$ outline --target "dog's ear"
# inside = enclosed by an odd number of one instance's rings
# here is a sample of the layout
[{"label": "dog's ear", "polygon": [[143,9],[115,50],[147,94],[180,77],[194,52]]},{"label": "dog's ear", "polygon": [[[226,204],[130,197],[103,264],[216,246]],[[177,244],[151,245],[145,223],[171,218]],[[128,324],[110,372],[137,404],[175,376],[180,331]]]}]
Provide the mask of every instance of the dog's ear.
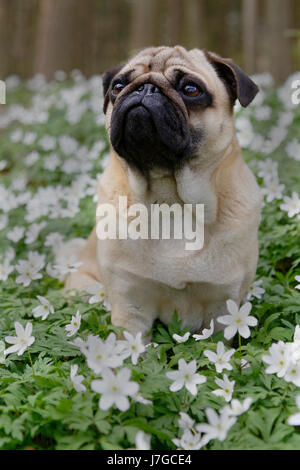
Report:
[{"label": "dog's ear", "polygon": [[206,56],[209,62],[212,64],[221,80],[224,82],[228,91],[232,104],[232,106],[237,98],[243,107],[247,107],[253,100],[259,91],[258,87],[246,73],[230,59],[225,59],[211,52],[206,51]]},{"label": "dog's ear", "polygon": [[113,79],[119,72],[122,68],[122,66],[117,66],[105,72],[102,76],[103,92],[104,97],[104,101],[103,110],[105,114],[108,105],[109,99],[107,93],[109,89],[111,82]]}]

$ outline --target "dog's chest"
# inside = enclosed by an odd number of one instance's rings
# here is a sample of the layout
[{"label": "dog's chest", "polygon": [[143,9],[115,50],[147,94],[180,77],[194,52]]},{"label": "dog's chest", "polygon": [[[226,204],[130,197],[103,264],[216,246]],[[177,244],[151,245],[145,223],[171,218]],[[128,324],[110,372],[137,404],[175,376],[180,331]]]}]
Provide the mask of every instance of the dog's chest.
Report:
[{"label": "dog's chest", "polygon": [[131,274],[136,278],[155,282],[173,288],[181,290],[186,287],[187,282],[199,282],[199,273],[203,271],[203,262],[199,253],[185,250],[185,244],[188,240],[154,240],[150,239],[144,240],[135,240],[127,239],[117,241],[118,247],[116,251],[116,240],[104,240],[98,241],[98,258],[100,269],[105,266],[117,273]]}]

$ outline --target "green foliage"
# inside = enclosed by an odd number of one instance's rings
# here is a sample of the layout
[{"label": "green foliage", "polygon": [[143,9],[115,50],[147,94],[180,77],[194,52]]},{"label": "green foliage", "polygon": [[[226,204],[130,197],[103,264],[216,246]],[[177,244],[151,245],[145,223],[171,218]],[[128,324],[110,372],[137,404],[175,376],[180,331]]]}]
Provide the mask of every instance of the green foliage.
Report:
[{"label": "green foliage", "polygon": [[[62,283],[43,272],[43,279],[31,282],[28,288],[15,283],[15,272],[4,282],[0,282],[0,340],[14,333],[14,321],[20,321],[24,326],[28,320],[33,323],[33,334],[36,339],[30,350],[33,368],[27,350],[21,357],[11,353],[4,361],[0,353],[0,449],[23,449],[27,447],[38,449],[120,449],[134,447],[135,435],[139,429],[152,435],[152,449],[175,449],[172,439],[179,436],[178,421],[180,411],[184,411],[198,422],[205,422],[205,408],[210,407],[218,410],[226,404],[223,398],[210,393],[216,388],[214,380],[217,374],[213,365],[203,354],[205,349],[215,350],[217,341],[224,339],[221,333],[207,340],[196,342],[192,337],[184,344],[177,344],[172,337],[174,333],[183,335],[189,328],[182,329],[177,313],[167,327],[158,322],[153,326],[153,341],[159,345],[147,347],[147,353],[134,367],[128,358],[124,364],[132,369],[132,378],[139,383],[141,396],[153,404],[145,404],[132,401],[129,411],[120,412],[116,407],[104,412],[98,408],[99,395],[91,390],[90,383],[94,377],[79,349],[71,344],[64,329],[78,309],[83,317],[79,335],[84,338],[91,333],[105,339],[111,331],[119,332],[110,323],[110,316],[102,303],[91,305],[79,295],[74,295],[70,303],[64,294]],[[300,293],[295,288],[295,275],[300,274],[300,222],[279,209],[280,201],[274,201],[264,206],[259,238],[260,254],[257,275],[266,290],[262,300],[253,300],[252,314],[260,320],[250,339],[242,343],[243,358],[251,365],[247,368],[241,368],[237,341],[233,345],[237,349],[231,361],[233,368],[229,375],[231,380],[235,380],[234,398],[252,397],[253,403],[249,411],[239,417],[223,443],[215,439],[206,446],[211,449],[300,449],[300,434],[298,429],[287,424],[288,417],[297,411],[295,403],[297,388],[274,375],[267,375],[261,358],[273,341],[292,341],[295,325],[300,324]],[[25,172],[28,179],[28,188],[34,193],[40,186],[55,185],[71,186],[74,175],[63,172],[60,165],[55,171],[47,171],[42,164],[50,152],[38,149],[40,158],[29,168],[24,163],[25,155],[35,149],[37,144],[25,146],[23,142],[12,142],[10,135],[16,128],[26,132],[36,132],[39,139],[45,135],[55,136],[70,135],[90,149],[96,139],[106,142],[88,174],[94,179],[102,169],[102,161],[108,148],[103,123],[97,123],[93,111],[87,110],[79,123],[71,124],[65,119],[65,108],[49,107],[49,118],[46,123],[27,125],[13,122],[1,131],[1,156],[8,164],[0,174],[0,183],[8,187]],[[81,199],[79,212],[72,218],[41,218],[48,223],[34,243],[26,245],[23,240],[14,245],[17,259],[26,259],[28,250],[37,250],[52,261],[52,250],[43,243],[50,232],[60,232],[68,239],[80,236],[86,238],[94,225],[95,217],[95,204],[90,194]],[[184,389],[174,394],[169,390],[170,382],[165,372],[176,369],[180,357],[188,361],[195,359],[207,382],[199,387],[199,393],[195,398]],[[284,143],[271,156],[279,165],[279,173],[289,196],[293,190],[300,194],[299,163],[286,156]],[[48,85],[45,92],[33,93],[22,85],[8,95],[9,102],[24,102],[30,105],[33,96],[56,96],[61,89],[73,88],[72,81],[61,84]],[[249,110],[249,116],[256,131],[266,136],[283,110],[275,93],[269,93],[265,101],[272,109],[271,118],[265,123],[257,122]],[[0,232],[0,252],[5,253],[12,244],[5,235],[16,225],[31,225],[24,219],[25,207],[21,206],[10,211],[8,226]],[[56,311],[45,320],[35,319],[31,310],[38,304],[37,295],[46,296]],[[86,392],[77,394],[70,379],[70,368],[74,363],[79,366],[79,373],[85,377]],[[294,109],[294,121],[289,127],[286,143],[299,135],[300,110]],[[247,149],[243,154],[255,172],[262,155]],[[63,163],[67,157],[60,154]]]}]

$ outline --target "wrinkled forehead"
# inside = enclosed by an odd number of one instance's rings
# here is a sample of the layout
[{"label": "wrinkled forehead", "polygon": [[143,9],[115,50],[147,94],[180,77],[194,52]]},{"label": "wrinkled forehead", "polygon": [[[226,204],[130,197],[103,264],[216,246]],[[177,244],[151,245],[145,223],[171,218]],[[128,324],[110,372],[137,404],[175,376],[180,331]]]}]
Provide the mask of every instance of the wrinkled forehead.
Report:
[{"label": "wrinkled forehead", "polygon": [[176,72],[180,71],[186,74],[190,74],[195,75],[204,81],[207,86],[214,84],[218,78],[216,72],[207,59],[204,52],[198,49],[188,51],[184,48],[180,46],[174,47],[162,47],[148,48],[141,51],[130,60],[124,67],[121,72],[130,76],[131,82],[144,75],[151,77],[151,74],[155,75],[162,74],[167,80],[171,82]]}]

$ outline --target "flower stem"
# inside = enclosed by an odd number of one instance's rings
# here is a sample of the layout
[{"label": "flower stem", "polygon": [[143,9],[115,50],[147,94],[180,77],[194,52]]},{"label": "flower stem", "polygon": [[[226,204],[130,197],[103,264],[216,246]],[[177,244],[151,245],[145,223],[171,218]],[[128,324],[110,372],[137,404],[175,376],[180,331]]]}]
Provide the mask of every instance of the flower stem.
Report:
[{"label": "flower stem", "polygon": [[29,349],[28,350],[28,355],[30,363],[32,370],[33,376],[35,376],[33,364],[31,356]]},{"label": "flower stem", "polygon": [[241,337],[239,333],[238,335],[239,345],[240,354],[242,357],[241,344]]}]

